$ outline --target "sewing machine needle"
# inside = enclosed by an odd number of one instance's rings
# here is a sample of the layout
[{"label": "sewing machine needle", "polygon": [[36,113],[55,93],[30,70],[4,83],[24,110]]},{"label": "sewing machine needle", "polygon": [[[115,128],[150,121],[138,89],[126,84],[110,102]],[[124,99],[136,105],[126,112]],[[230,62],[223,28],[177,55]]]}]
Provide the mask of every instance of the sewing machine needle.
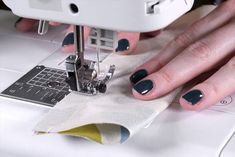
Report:
[{"label": "sewing machine needle", "polygon": [[100,74],[100,50],[101,44],[100,40],[101,36],[101,30],[99,29],[97,29],[97,62],[98,72],[97,70],[98,74],[99,76]]},{"label": "sewing machine needle", "polygon": [[85,47],[84,44],[85,46],[84,41],[85,43],[84,38],[84,28],[83,26],[79,26],[75,25],[74,28],[74,40],[75,48],[76,52],[75,52],[77,56],[81,61],[81,64],[84,65],[84,51]]}]

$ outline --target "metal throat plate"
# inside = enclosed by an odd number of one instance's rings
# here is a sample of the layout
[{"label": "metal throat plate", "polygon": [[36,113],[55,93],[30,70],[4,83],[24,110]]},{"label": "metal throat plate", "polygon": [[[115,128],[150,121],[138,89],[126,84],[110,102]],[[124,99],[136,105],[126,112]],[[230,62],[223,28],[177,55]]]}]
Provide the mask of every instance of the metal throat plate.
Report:
[{"label": "metal throat plate", "polygon": [[25,101],[39,104],[44,105],[49,107],[53,107],[57,102],[61,101],[64,97],[70,93],[68,84],[65,82],[66,78],[66,71],[57,69],[50,68],[43,66],[40,65],[35,67],[5,90],[0,94],[2,96]]}]

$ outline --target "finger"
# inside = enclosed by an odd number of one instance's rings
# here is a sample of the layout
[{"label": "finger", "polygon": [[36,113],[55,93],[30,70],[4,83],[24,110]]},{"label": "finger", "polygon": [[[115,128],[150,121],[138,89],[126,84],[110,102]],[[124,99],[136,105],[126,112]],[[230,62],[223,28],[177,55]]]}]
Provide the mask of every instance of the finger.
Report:
[{"label": "finger", "polygon": [[[66,52],[73,52],[75,51],[74,40],[74,36],[73,27],[72,25],[68,28],[67,33],[62,43],[63,51]],[[89,35],[90,29],[89,27],[84,27],[84,38],[85,42],[87,40]]]},{"label": "finger", "polygon": [[36,24],[38,23],[38,21],[30,19],[23,18],[19,18],[16,22],[15,25],[16,29],[21,30],[19,31],[25,32],[30,31],[34,29]]},{"label": "finger", "polygon": [[230,61],[211,77],[204,82],[199,84],[189,91],[183,95],[180,99],[180,103],[184,109],[193,110],[201,110],[209,107],[215,104],[227,96],[234,93],[235,91],[235,57],[233,57]]},{"label": "finger", "polygon": [[115,51],[119,54],[123,54],[124,55],[132,53],[136,49],[138,41],[139,41],[140,37],[140,33],[136,33],[124,32],[119,32],[117,36],[118,44],[118,45]]},{"label": "finger", "polygon": [[57,26],[61,25],[61,23],[55,22],[50,22],[48,23],[52,26]]},{"label": "finger", "polygon": [[[144,78],[142,77],[136,77],[136,75],[139,75],[139,70],[143,71],[144,69],[146,74],[150,74],[160,69],[176,56],[180,53],[191,44],[200,39],[207,34],[222,26],[228,22],[235,14],[234,3],[231,7],[231,1],[227,1],[229,2],[226,2],[202,19],[195,23],[184,32],[178,36],[173,40],[163,49],[162,49],[160,53],[144,64],[137,68],[132,76],[138,78],[131,83],[135,83],[139,81]],[[145,75],[141,75],[145,77],[147,76]]]},{"label": "finger", "polygon": [[187,82],[202,73],[207,71],[218,64],[222,60],[232,53],[235,49],[234,42],[235,44],[235,23],[231,23],[219,29],[213,33],[191,45],[180,54],[176,57],[170,62],[157,72],[152,74],[147,77],[142,81],[138,83],[134,86],[133,95],[140,99],[147,100],[156,98],[161,96],[165,94]]},{"label": "finger", "polygon": [[151,32],[141,33],[140,37],[140,41],[141,40],[152,38],[160,34],[163,30],[159,30]]}]

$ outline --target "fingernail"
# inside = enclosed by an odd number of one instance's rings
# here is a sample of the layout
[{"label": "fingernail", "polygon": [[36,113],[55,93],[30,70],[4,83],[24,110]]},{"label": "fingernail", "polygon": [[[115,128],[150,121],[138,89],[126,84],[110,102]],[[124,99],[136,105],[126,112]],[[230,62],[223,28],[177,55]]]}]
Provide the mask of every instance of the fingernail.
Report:
[{"label": "fingernail", "polygon": [[137,71],[132,75],[130,77],[130,82],[134,84],[135,84],[147,76],[148,76],[148,72],[144,69],[142,69]]},{"label": "fingernail", "polygon": [[193,90],[187,93],[183,96],[181,97],[184,99],[189,103],[194,106],[195,105],[201,101],[204,96],[202,92],[199,90]]},{"label": "fingernail", "polygon": [[19,18],[15,23],[15,28],[17,24],[22,21],[23,18]]},{"label": "fingernail", "polygon": [[118,41],[118,48],[117,46],[116,52],[121,52],[129,50],[130,46],[130,44],[128,40],[126,39],[122,39]]},{"label": "fingernail", "polygon": [[64,46],[73,45],[74,43],[74,33],[69,33],[64,39],[62,43],[63,48]]},{"label": "fingernail", "polygon": [[145,80],[143,81],[142,81],[135,85],[134,88],[135,91],[142,95],[146,95],[148,93],[153,89],[153,85],[154,85],[152,81],[150,80]]}]

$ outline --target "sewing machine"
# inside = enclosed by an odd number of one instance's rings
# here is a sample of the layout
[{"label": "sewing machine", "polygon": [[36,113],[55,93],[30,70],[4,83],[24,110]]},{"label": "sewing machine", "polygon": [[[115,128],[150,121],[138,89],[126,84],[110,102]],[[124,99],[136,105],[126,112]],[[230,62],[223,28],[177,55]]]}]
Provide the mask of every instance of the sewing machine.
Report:
[{"label": "sewing machine", "polygon": [[[24,0],[18,1],[8,0],[4,0],[7,6],[9,6],[16,15],[34,19],[40,19],[38,33],[42,35],[47,32],[49,21],[53,21],[62,23],[73,24],[74,26],[74,34],[76,53],[70,56],[66,60],[67,82],[70,86],[70,90],[73,91],[88,95],[94,95],[98,93],[105,93],[107,87],[106,85],[113,75],[115,70],[115,65],[111,65],[107,73],[101,73],[99,67],[100,62],[99,57],[100,51],[104,50],[112,52],[117,46],[116,32],[119,31],[146,32],[157,30],[165,27],[171,23],[191,9],[193,4],[194,0],[124,0],[46,0]],[[84,59],[84,30],[83,26],[90,26],[92,29],[88,41],[88,46],[95,48],[97,53],[97,60],[96,62]]]},{"label": "sewing machine", "polygon": [[[235,96],[231,96],[211,108],[202,112],[196,113],[182,110],[177,108],[177,105],[173,105],[159,116],[152,125],[138,133],[137,135],[122,145],[109,146],[109,147],[95,144],[79,139],[57,135],[53,135],[35,136],[32,131],[36,124],[51,109],[39,106],[35,103],[0,97],[0,157],[19,157],[32,156],[43,157],[47,156],[68,157],[80,156],[99,157],[104,156],[121,157],[153,157],[157,156],[166,157],[218,157],[234,157],[235,135],[234,137],[235,119],[235,114],[234,101]],[[11,12],[0,11],[0,77],[0,90],[1,92],[37,65],[42,65],[59,69],[63,69],[63,65],[59,64],[70,54],[60,52],[61,42],[63,39],[66,28],[62,26],[50,29],[45,36],[38,36],[35,32],[22,33],[14,29],[14,23],[19,18],[11,14]],[[194,16],[187,17],[183,17],[182,22],[198,19],[198,15],[193,13]],[[162,41],[155,40],[151,42],[157,43]],[[180,27],[182,23],[176,25]],[[203,9],[208,10],[208,8]]]}]

